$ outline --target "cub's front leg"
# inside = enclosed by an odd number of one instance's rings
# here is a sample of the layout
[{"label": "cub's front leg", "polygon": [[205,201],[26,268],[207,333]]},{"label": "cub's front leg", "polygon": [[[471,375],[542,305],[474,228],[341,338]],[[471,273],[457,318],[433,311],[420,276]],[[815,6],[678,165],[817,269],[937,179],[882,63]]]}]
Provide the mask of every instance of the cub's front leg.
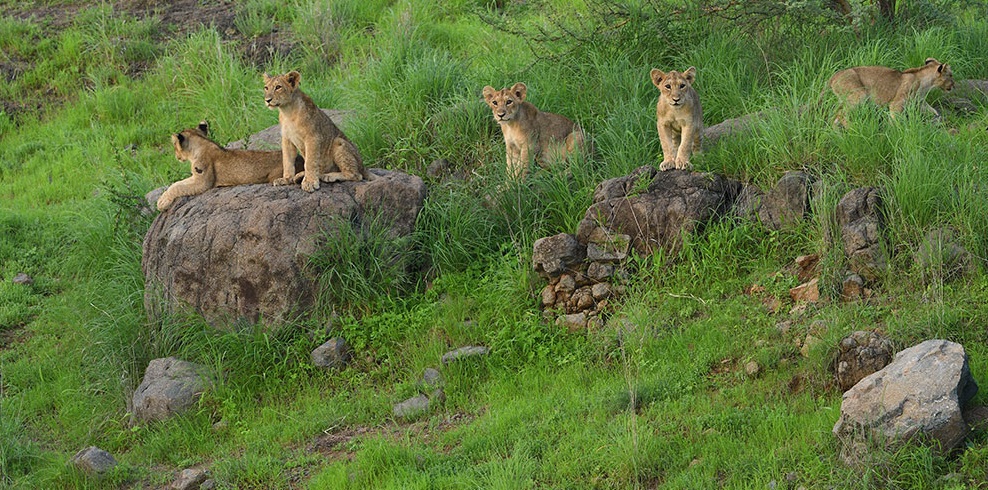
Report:
[{"label": "cub's front leg", "polygon": [[[283,177],[273,181],[274,186],[290,185],[296,182],[295,165],[295,161],[298,154],[297,149],[289,138],[282,137],[281,145],[282,149],[283,165]],[[306,170],[308,166],[308,158],[305,162]]]},{"label": "cub's front leg", "polygon": [[212,187],[212,184],[205,179],[202,175],[194,175],[180,181],[176,182],[169,186],[156,202],[156,206],[159,211],[164,211],[171,207],[174,200],[180,197],[195,195],[201,194]]},{"label": "cub's front leg", "polygon": [[675,133],[673,129],[667,125],[659,124],[658,129],[659,137],[662,148],[663,156],[663,160],[660,165],[659,170],[663,171],[676,168],[677,149],[679,146],[679,135]]},{"label": "cub's front leg", "polygon": [[304,176],[301,183],[301,188],[307,192],[314,192],[320,188],[320,178],[323,166],[323,159],[328,158],[321,149],[321,141],[317,139],[304,141],[304,145],[307,150],[303,156],[304,160]]},{"label": "cub's front leg", "polygon": [[675,161],[675,169],[688,170],[692,168],[690,161],[690,157],[696,143],[695,140],[697,136],[692,125],[687,125],[682,128],[682,133]]}]

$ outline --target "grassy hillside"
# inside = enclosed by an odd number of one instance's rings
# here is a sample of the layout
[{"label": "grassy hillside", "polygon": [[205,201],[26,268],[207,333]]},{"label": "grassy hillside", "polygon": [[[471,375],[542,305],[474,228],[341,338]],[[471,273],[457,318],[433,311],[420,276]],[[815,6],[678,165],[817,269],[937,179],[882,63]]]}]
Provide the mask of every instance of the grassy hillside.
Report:
[{"label": "grassy hillside", "polygon": [[[208,466],[220,488],[980,488],[988,478],[988,431],[977,429],[960,452],[945,458],[922,446],[876,452],[859,466],[845,465],[831,431],[842,399],[829,367],[838,341],[853,330],[882,330],[901,348],[932,337],[963,343],[979,386],[988,386],[988,219],[988,113],[981,104],[971,113],[946,112],[941,124],[914,112],[894,121],[880,108],[855,109],[848,130],[831,126],[834,103],[820,94],[832,72],[853,65],[919,66],[930,55],[952,65],[957,79],[988,79],[988,27],[983,6],[974,2],[908,2],[890,26],[865,7],[848,20],[800,1],[771,19],[687,7],[688,2],[346,0],[123,2],[9,2],[0,10],[0,311],[0,488],[161,488],[188,466]],[[141,240],[153,217],[141,213],[144,192],[185,177],[189,167],[174,160],[168,135],[206,118],[219,142],[233,141],[278,122],[262,103],[261,74],[300,69],[303,89],[321,106],[355,111],[343,127],[371,165],[425,175],[427,166],[443,157],[466,179],[429,180],[429,196],[414,235],[423,272],[383,286],[371,276],[376,241],[326,249],[318,260],[350,257],[333,268],[337,315],[322,307],[304,321],[274,331],[262,325],[218,331],[192,316],[150,324],[144,315]],[[575,231],[598,182],[662,160],[654,123],[656,90],[647,76],[652,67],[681,70],[696,65],[706,125],[760,111],[751,132],[723,139],[693,160],[694,166],[768,188],[788,170],[805,169],[819,180],[812,219],[780,233],[731,218],[712,225],[675,255],[635,259],[637,271],[608,328],[569,334],[543,318],[536,295],[543,285],[531,270],[532,243],[542,236]],[[597,156],[567,168],[535,171],[525,183],[506,183],[502,137],[479,95],[483,85],[502,86],[525,81],[534,105],[578,120],[593,139]],[[865,184],[886,190],[890,267],[871,300],[845,304],[836,298],[844,260],[831,238],[830,211],[846,191]],[[150,359],[172,355],[213,367],[223,377],[190,414],[159,424],[132,425],[127,402]],[[468,343],[492,347],[484,360],[444,368],[446,401],[439,409],[414,421],[394,420],[391,405],[417,393],[419,376],[448,350]],[[915,265],[912,254],[927,232],[950,227],[976,259],[977,271],[953,282]],[[798,280],[788,271],[794,258],[805,253],[822,254],[824,302],[794,309],[787,292]],[[335,334],[344,336],[359,352],[353,366],[339,373],[320,372],[308,363],[310,350]],[[101,481],[77,473],[65,461],[89,444],[109,450],[121,464]],[[775,313],[744,291],[756,283],[783,304]],[[809,333],[822,340],[803,357],[796,343]],[[11,283],[19,271],[34,277],[31,286]],[[745,373],[750,360],[762,368],[756,376]]]}]

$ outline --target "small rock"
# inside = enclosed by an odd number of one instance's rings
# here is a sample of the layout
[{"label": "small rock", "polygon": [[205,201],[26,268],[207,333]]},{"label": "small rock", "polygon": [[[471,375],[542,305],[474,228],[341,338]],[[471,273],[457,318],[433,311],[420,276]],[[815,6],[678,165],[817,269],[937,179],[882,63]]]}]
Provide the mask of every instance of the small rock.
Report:
[{"label": "small rock", "polygon": [[393,410],[394,417],[399,418],[412,418],[428,411],[429,405],[429,399],[425,394],[421,394],[394,405]]},{"label": "small rock", "polygon": [[745,372],[750,376],[754,377],[760,372],[760,368],[759,364],[755,361],[751,361],[745,364]]},{"label": "small rock", "polygon": [[572,293],[576,288],[576,282],[572,275],[567,274],[563,274],[559,279],[555,287],[557,292],[561,292]]},{"label": "small rock", "polygon": [[447,365],[453,362],[472,357],[484,356],[489,353],[489,348],[485,346],[465,346],[446,353],[441,357],[441,363]]},{"label": "small rock", "polygon": [[819,295],[818,278],[814,278],[808,282],[802,284],[790,290],[790,296],[794,301],[798,302],[817,303],[819,300]]},{"label": "small rock", "polygon": [[213,490],[217,487],[216,486],[215,480],[211,479],[207,479],[200,484],[199,489],[200,490]]},{"label": "small rock", "polygon": [[808,334],[803,341],[800,350],[801,355],[808,358],[811,350],[822,342],[820,339],[810,334]]},{"label": "small rock", "polygon": [[440,158],[433,161],[427,168],[426,173],[429,178],[434,179],[438,179],[449,173],[450,173],[450,164],[445,158]]},{"label": "small rock", "polygon": [[587,275],[591,280],[600,282],[605,280],[613,275],[615,271],[615,265],[597,262],[591,262],[587,270]]},{"label": "small rock", "polygon": [[865,377],[882,369],[891,362],[893,355],[893,346],[891,340],[877,332],[861,331],[855,331],[840,341],[838,345],[838,353],[834,363],[834,374],[841,391],[847,391]]},{"label": "small rock", "polygon": [[315,349],[311,353],[311,359],[314,365],[321,368],[330,369],[342,369],[346,367],[352,358],[352,350],[343,338],[336,337],[329,340]]},{"label": "small rock", "polygon": [[844,302],[849,302],[859,300],[865,298],[865,290],[863,278],[856,274],[850,273],[843,281],[841,297]]},{"label": "small rock", "polygon": [[163,420],[183,411],[195,404],[208,387],[208,379],[200,375],[206,369],[199,365],[171,357],[151,360],[142,381],[133,395],[132,404],[135,418],[142,421]]},{"label": "small rock", "polygon": [[13,284],[22,285],[32,285],[34,282],[33,278],[25,273],[21,272],[16,274],[12,281]]},{"label": "small rock", "polygon": [[556,300],[556,295],[553,285],[548,285],[541,291],[541,300],[543,307],[550,307],[555,304]]},{"label": "small rock", "polygon": [[440,372],[433,368],[426,368],[423,373],[419,383],[426,388],[437,388],[443,385],[444,380]]},{"label": "small rock", "polygon": [[181,471],[177,479],[171,484],[170,488],[174,490],[194,490],[201,489],[201,484],[207,480],[209,475],[208,470],[197,468],[189,468]]},{"label": "small rock", "polygon": [[806,282],[817,275],[818,271],[818,266],[820,259],[819,255],[815,254],[808,254],[796,258],[795,263],[797,267],[797,276],[801,282]]},{"label": "small rock", "polygon": [[115,458],[109,453],[95,446],[90,446],[74,454],[70,462],[78,468],[88,473],[100,475],[114,468],[117,464]]},{"label": "small rock", "polygon": [[562,233],[554,236],[538,239],[533,245],[533,268],[539,275],[550,279],[570,270],[577,268],[582,264],[586,256],[586,247],[579,243],[574,235]]},{"label": "small rock", "polygon": [[578,290],[574,296],[576,300],[576,308],[579,310],[587,310],[593,307],[594,303],[594,298],[590,288],[582,288]]},{"label": "small rock", "polygon": [[593,298],[597,300],[602,300],[610,297],[611,293],[611,286],[607,283],[597,283],[592,286],[591,290]]},{"label": "small rock", "polygon": [[582,312],[571,314],[559,316],[556,320],[556,325],[567,329],[567,330],[572,332],[584,329],[587,327],[587,318],[586,314]]}]

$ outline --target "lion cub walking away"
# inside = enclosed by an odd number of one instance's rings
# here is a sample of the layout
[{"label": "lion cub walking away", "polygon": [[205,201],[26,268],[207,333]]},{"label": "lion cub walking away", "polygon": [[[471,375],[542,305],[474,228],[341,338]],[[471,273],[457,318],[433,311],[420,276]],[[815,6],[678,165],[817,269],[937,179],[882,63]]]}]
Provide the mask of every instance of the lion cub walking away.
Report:
[{"label": "lion cub walking away", "polygon": [[651,82],[659,89],[660,93],[656,108],[657,129],[663,153],[663,159],[659,170],[680,169],[691,169],[690,157],[692,153],[700,152],[700,139],[703,132],[702,111],[699,97],[692,85],[696,75],[696,68],[691,66],[685,71],[681,73],[674,70],[666,72],[653,68],[650,73]]},{"label": "lion cub walking away", "polygon": [[279,111],[282,140],[283,177],[274,181],[274,185],[289,185],[299,180],[294,171],[294,162],[297,155],[301,154],[305,161],[301,182],[302,189],[310,193],[320,188],[320,180],[327,182],[373,180],[374,176],[364,168],[358,149],[333,122],[329,116],[319,109],[309,97],[299,89],[301,76],[296,70],[285,74],[272,77],[264,73],[264,94],[267,107]]},{"label": "lion cub walking away", "polygon": [[[161,195],[156,204],[160,212],[168,209],[176,198],[200,194],[214,187],[270,183],[281,177],[283,168],[281,152],[275,151],[232,150],[224,148],[208,138],[208,123],[202,120],[196,128],[184,130],[171,136],[177,160],[190,162],[192,175],[188,178],[174,183]],[[294,160],[292,166],[294,174],[295,164]]]},{"label": "lion cub walking away", "polygon": [[524,83],[519,82],[510,87],[498,91],[490,86],[483,87],[483,97],[492,110],[494,119],[500,126],[505,142],[508,175],[513,178],[522,178],[527,174],[530,161],[535,157],[541,166],[545,167],[557,160],[562,160],[577,151],[583,151],[585,144],[585,136],[580,126],[564,116],[539,110],[532,104],[526,101],[527,88]]},{"label": "lion cub walking away", "polygon": [[924,109],[938,117],[937,113],[925,100],[928,93],[936,86],[950,92],[954,85],[954,81],[950,65],[942,64],[934,58],[927,58],[923,66],[908,69],[901,72],[890,68],[879,66],[864,66],[854,67],[839,71],[830,78],[828,85],[835,95],[842,99],[845,108],[837,115],[835,122],[848,126],[844,113],[870,97],[877,105],[889,107],[890,115],[894,118],[896,114],[902,111],[908,100],[918,97]]}]

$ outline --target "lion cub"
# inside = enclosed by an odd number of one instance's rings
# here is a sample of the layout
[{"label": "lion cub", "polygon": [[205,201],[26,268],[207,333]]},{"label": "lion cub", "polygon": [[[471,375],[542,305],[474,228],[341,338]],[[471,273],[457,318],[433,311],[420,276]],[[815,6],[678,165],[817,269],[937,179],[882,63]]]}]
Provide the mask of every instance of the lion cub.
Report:
[{"label": "lion cub", "polygon": [[[161,211],[168,209],[176,198],[200,194],[214,187],[268,183],[273,182],[282,176],[282,167],[281,152],[275,151],[232,150],[224,148],[208,138],[208,123],[202,120],[196,128],[184,130],[171,136],[177,160],[190,162],[192,175],[169,186],[156,202],[157,208]],[[293,172],[296,167],[293,161]]]},{"label": "lion cub", "polygon": [[320,180],[327,182],[373,180],[375,176],[364,168],[358,149],[333,122],[329,116],[319,109],[311,99],[299,89],[301,76],[296,70],[283,75],[270,76],[264,73],[264,95],[267,108],[279,110],[282,142],[283,177],[274,181],[274,185],[288,185],[298,180],[293,168],[296,155],[301,154],[304,159],[304,172],[301,184],[303,191],[312,192],[320,188]]},{"label": "lion cub", "polygon": [[580,126],[564,116],[539,110],[532,104],[526,101],[527,88],[524,83],[519,82],[510,87],[498,91],[490,86],[483,87],[483,97],[492,110],[494,119],[500,126],[505,142],[508,174],[513,178],[523,178],[528,173],[528,166],[532,158],[536,158],[541,166],[545,167],[557,160],[561,160],[577,151],[583,151],[585,144],[585,136]]},{"label": "lion cub", "polygon": [[700,139],[703,132],[702,109],[698,94],[692,86],[696,75],[696,68],[691,66],[685,71],[681,73],[674,70],[666,72],[653,68],[650,73],[651,82],[659,89],[660,93],[656,108],[657,129],[663,153],[663,159],[659,170],[680,169],[691,169],[690,154],[700,151]]},{"label": "lion cub", "polygon": [[912,68],[902,71],[880,66],[864,66],[854,67],[839,71],[830,78],[828,85],[835,95],[842,99],[845,108],[838,115],[835,122],[847,126],[844,113],[870,97],[877,105],[889,107],[890,115],[894,118],[896,114],[902,111],[908,100],[918,98],[922,103],[923,109],[936,115],[936,111],[925,101],[927,95],[935,86],[949,92],[955,85],[950,65],[940,63],[934,58],[927,58],[923,66]]}]

